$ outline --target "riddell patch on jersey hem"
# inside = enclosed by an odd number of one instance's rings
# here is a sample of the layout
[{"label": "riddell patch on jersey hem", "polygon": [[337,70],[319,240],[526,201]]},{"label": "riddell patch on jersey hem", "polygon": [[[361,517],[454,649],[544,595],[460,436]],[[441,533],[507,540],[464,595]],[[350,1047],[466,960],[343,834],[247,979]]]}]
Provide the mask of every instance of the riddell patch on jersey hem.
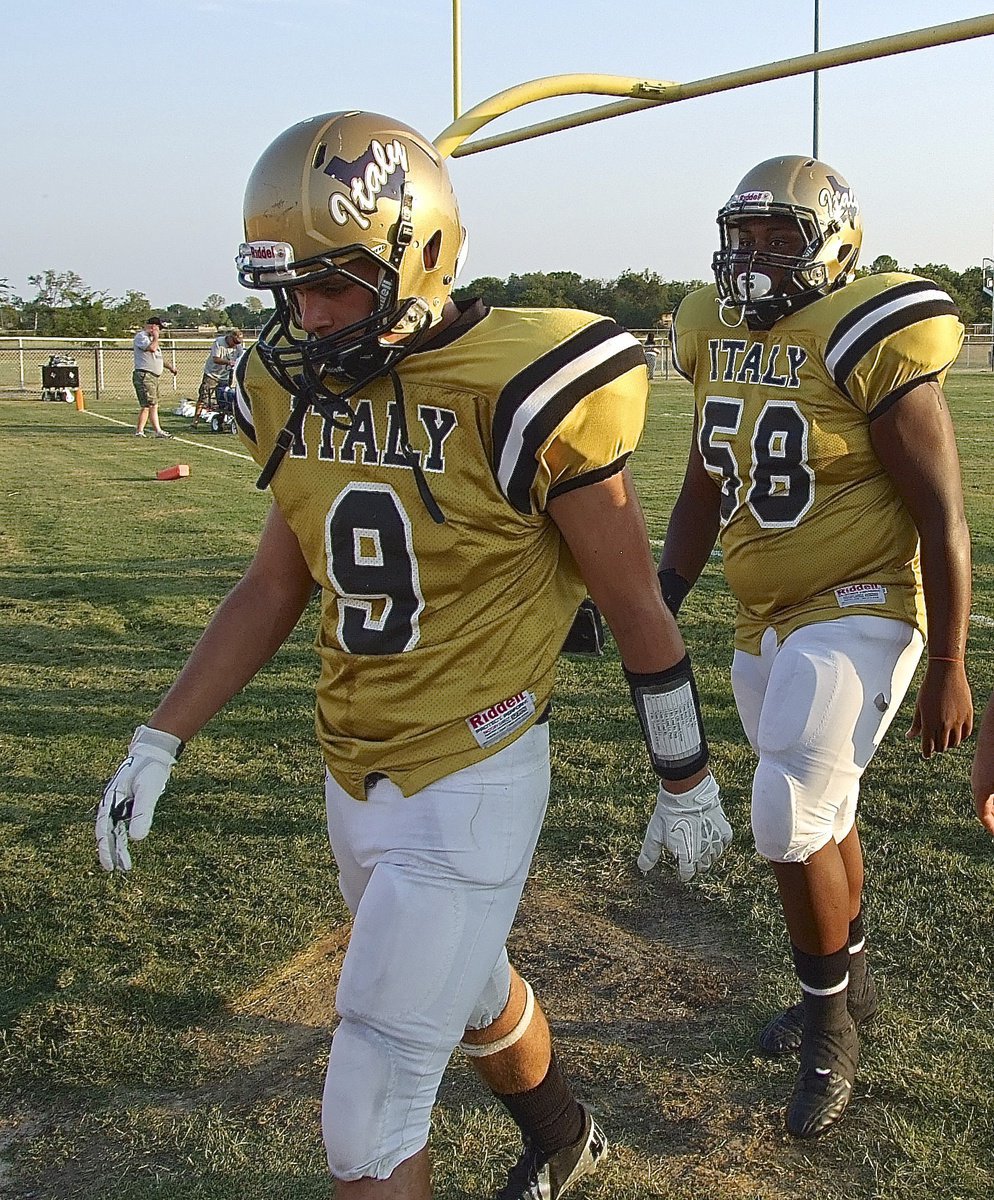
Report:
[{"label": "riddell patch on jersey hem", "polygon": [[857,583],[836,588],[834,592],[839,606],[843,608],[866,605],[882,605],[886,603],[887,595],[887,589],[883,585],[868,583]]},{"label": "riddell patch on jersey hem", "polygon": [[504,699],[486,709],[473,714],[465,720],[480,748],[488,748],[502,740],[519,728],[536,712],[536,703],[534,694],[526,691]]}]

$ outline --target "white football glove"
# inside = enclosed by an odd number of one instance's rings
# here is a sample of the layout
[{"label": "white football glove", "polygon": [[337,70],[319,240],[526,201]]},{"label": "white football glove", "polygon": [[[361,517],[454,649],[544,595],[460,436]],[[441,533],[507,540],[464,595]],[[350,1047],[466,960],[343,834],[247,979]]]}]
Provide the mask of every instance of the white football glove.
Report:
[{"label": "white football glove", "polygon": [[172,769],[183,747],[181,739],[167,732],[139,725],[129,745],[129,752],[106,787],[97,810],[95,832],[100,863],[105,871],[129,871],[132,865],[128,840],[143,840],[149,833],[157,801],[164,791]]},{"label": "white football glove", "polygon": [[645,874],[656,865],[664,848],[675,858],[680,880],[686,882],[708,871],[720,858],[732,839],[732,830],[721,806],[718,785],[713,775],[709,775],[688,792],[678,795],[669,792],[660,784],[655,811],[649,822],[638,861],[638,868]]}]

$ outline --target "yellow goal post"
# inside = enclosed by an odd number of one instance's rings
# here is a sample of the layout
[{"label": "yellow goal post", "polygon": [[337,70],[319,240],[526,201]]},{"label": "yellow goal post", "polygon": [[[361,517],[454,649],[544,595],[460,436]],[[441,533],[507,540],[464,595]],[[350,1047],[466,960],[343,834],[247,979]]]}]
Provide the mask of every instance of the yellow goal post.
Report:
[{"label": "yellow goal post", "polygon": [[[545,77],[511,87],[485,100],[460,115],[434,139],[442,157],[460,157],[652,107],[786,77],[994,34],[994,13],[981,16],[848,45],[686,83],[601,74],[571,74]],[[532,102],[569,95],[608,95],[629,98],[474,141],[466,140],[488,123]]]}]

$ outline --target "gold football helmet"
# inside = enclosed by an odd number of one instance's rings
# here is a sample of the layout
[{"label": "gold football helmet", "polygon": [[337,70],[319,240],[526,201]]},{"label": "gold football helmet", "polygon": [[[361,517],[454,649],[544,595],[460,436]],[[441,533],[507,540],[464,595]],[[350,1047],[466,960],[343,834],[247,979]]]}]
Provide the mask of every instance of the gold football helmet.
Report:
[{"label": "gold football helmet", "polygon": [[[286,130],[266,149],[249,178],[244,199],[245,239],[236,258],[240,283],[247,288],[273,290],[277,314],[259,339],[259,354],[274,377],[292,393],[311,392],[316,400],[341,400],[344,391],[327,386],[337,379],[349,396],[363,383],[385,372],[416,345],[441,316],[458,271],[465,236],[445,164],[431,143],[408,126],[380,114],[346,110],[313,117]],[[366,289],[373,297],[373,314],[327,336],[308,336],[299,328],[294,287],[316,283],[337,275]],[[375,265],[372,283],[349,269],[362,259]]]},{"label": "gold football helmet", "polygon": [[[722,308],[737,308],[750,326],[767,329],[787,314],[848,283],[855,270],[862,239],[862,225],[857,198],[842,175],[823,162],[800,156],[781,156],[760,163],[745,175],[717,216],[721,248],[715,253],[712,264]],[[799,254],[779,254],[739,245],[739,223],[755,217],[778,217],[797,224]]]}]

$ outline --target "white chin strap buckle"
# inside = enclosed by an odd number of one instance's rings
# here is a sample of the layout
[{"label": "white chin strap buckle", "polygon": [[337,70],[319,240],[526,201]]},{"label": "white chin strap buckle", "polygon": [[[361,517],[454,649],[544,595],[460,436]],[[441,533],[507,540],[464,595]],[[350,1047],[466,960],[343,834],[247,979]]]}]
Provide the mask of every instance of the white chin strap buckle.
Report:
[{"label": "white chin strap buckle", "polygon": [[772,289],[772,281],[768,275],[758,272],[743,272],[738,275],[735,282],[738,298],[742,301],[748,301],[758,299],[769,295]]}]

